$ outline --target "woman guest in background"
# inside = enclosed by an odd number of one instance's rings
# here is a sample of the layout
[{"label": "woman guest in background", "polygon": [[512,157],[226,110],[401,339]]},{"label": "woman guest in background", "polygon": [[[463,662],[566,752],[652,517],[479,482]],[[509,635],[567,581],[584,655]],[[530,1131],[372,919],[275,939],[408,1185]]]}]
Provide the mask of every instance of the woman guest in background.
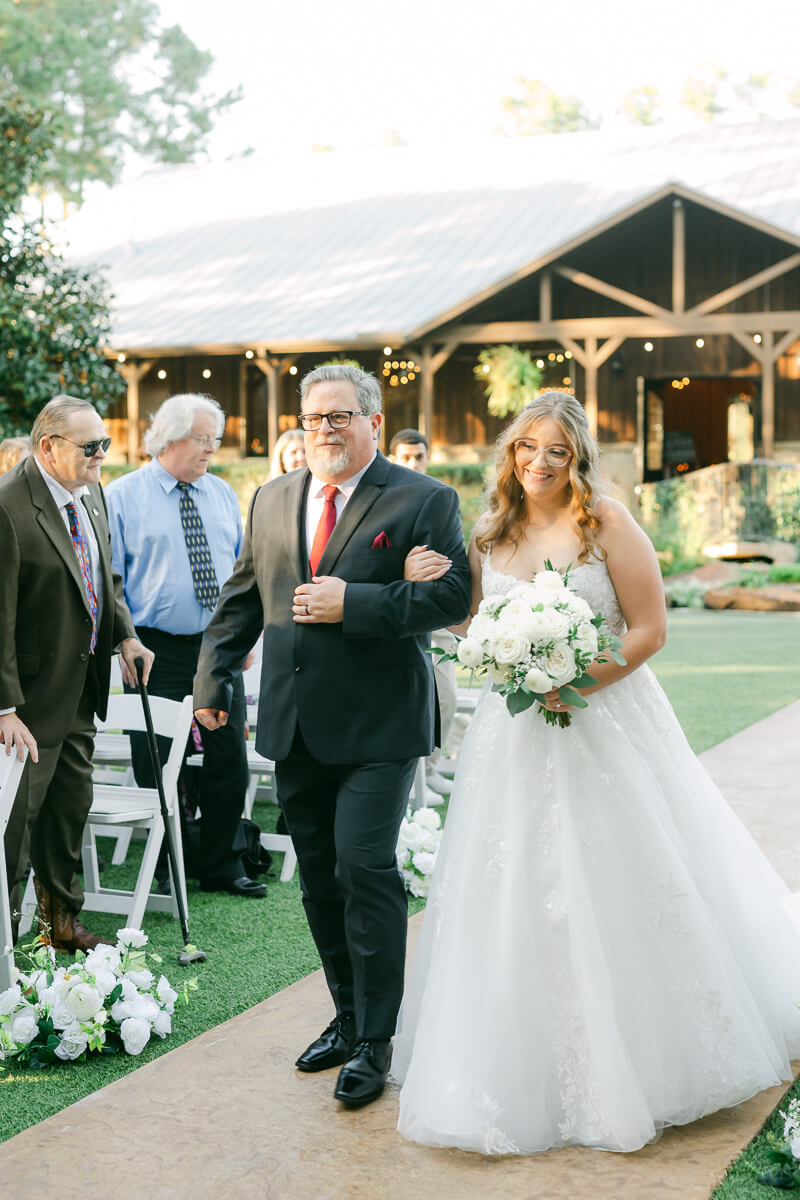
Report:
[{"label": "woman guest in background", "polygon": [[0,441],[0,475],[5,473],[18,463],[28,457],[30,453],[30,438],[23,436],[18,437],[10,437]]},{"label": "woman guest in background", "polygon": [[[595,663],[588,709],[574,710],[568,729],[547,724],[535,707],[512,718],[498,693],[485,693],[465,738],[431,892],[396,1034],[392,1072],[401,1082],[399,1130],[410,1140],[495,1154],[532,1153],[569,1144],[631,1152],[654,1140],[664,1126],[688,1123],[789,1078],[800,1047],[800,933],[789,915],[790,894],[699,764],[646,660],[665,642],[666,620],[660,570],[651,543],[624,507],[597,490],[598,453],[580,403],[565,393],[549,392],[534,400],[498,439],[496,484],[470,546],[474,614],[483,595],[506,593],[551,563],[560,570],[572,564],[569,583],[621,638],[626,665]],[[546,694],[546,708],[564,711],[557,690]]]},{"label": "woman guest in background", "polygon": [[270,480],[306,466],[306,459],[302,429],[289,429],[280,435],[276,442],[272,456],[269,476]]}]

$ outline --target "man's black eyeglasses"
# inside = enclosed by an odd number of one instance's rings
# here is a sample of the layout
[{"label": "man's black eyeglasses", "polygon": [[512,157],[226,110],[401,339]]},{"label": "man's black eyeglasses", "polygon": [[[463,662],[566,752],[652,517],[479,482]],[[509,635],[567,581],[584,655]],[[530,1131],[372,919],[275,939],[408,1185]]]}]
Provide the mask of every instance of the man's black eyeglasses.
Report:
[{"label": "man's black eyeglasses", "polygon": [[82,449],[86,458],[91,458],[102,448],[103,452],[107,453],[111,444],[111,437],[106,437],[102,439],[88,441],[85,443],[78,443],[73,440],[68,438],[63,435],[51,434],[50,437],[65,440]]},{"label": "man's black eyeglasses", "polygon": [[323,419],[327,420],[332,429],[343,429],[349,427],[353,415],[371,415],[361,410],[347,411],[338,411],[322,414],[315,413],[309,414],[299,414],[300,426],[307,431],[315,431],[320,429]]}]

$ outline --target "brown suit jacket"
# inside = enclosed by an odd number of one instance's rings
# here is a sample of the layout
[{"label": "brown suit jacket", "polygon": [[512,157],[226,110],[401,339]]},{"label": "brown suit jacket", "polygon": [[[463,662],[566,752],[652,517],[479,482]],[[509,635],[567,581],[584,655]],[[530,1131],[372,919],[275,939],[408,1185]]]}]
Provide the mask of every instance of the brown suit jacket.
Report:
[{"label": "brown suit jacket", "polygon": [[[63,520],[32,456],[0,478],[0,710],[14,707],[42,747],[56,746],[67,732],[83,692],[90,661],[91,620],[86,592],[75,551]],[[97,687],[96,709],[101,718],[106,712],[112,651],[122,639],[136,635],[123,595],[120,577],[113,571],[106,506],[101,485],[90,485],[90,494],[83,497],[84,507],[97,537],[102,571],[102,615],[94,657]]]}]

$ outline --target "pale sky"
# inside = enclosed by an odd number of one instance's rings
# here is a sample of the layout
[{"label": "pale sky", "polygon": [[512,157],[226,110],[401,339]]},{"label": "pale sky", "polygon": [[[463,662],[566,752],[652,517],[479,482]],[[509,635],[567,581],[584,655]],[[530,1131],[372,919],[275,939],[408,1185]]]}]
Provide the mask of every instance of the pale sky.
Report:
[{"label": "pale sky", "polygon": [[536,0],[413,0],[392,4],[369,0],[159,0],[164,23],[179,23],[197,44],[215,54],[214,85],[221,90],[242,83],[246,97],[217,128],[212,145],[213,158],[223,158],[252,144],[259,152],[302,151],[317,143],[353,149],[380,145],[392,130],[414,145],[481,139],[494,133],[502,121],[501,97],[512,92],[519,75],[542,79],[557,92],[579,96],[593,113],[613,115],[627,91],[650,83],[668,99],[676,97],[688,73],[707,62],[720,66],[738,81],[753,73],[771,72],[788,83],[800,80],[800,3],[795,0],[615,0],[602,6],[595,0],[569,0],[546,4]]}]

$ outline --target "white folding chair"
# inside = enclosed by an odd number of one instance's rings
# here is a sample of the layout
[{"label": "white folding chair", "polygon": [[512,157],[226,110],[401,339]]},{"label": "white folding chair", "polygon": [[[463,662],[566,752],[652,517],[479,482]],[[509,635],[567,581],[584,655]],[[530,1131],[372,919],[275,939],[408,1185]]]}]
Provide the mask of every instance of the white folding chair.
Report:
[{"label": "white folding chair", "polygon": [[6,830],[27,757],[28,751],[25,747],[23,761],[19,760],[15,751],[10,755],[5,754],[5,747],[0,747],[0,992],[12,985],[12,977],[14,962],[10,913],[8,881],[5,863],[4,842]]},{"label": "white folding chair", "polygon": [[[172,879],[171,895],[150,894],[164,831],[157,789],[120,784],[94,784],[92,805],[87,820],[83,839],[84,908],[90,911],[119,913],[126,918],[126,925],[140,929],[145,910],[167,911],[179,917],[176,888],[180,888],[186,905],[186,891],[180,822],[178,779],[192,719],[192,698],[188,696],[181,702],[150,696],[150,705],[155,733],[171,740],[171,748],[163,770],[163,781],[169,821],[175,847],[179,879]],[[136,883],[133,891],[103,887],[100,882],[97,859],[96,839],[121,826],[144,830],[146,840]],[[98,728],[143,732],[146,728],[140,697],[136,694],[110,696],[107,718]],[[35,898],[30,883],[24,900],[20,930],[25,931],[30,925],[35,907]]]}]

